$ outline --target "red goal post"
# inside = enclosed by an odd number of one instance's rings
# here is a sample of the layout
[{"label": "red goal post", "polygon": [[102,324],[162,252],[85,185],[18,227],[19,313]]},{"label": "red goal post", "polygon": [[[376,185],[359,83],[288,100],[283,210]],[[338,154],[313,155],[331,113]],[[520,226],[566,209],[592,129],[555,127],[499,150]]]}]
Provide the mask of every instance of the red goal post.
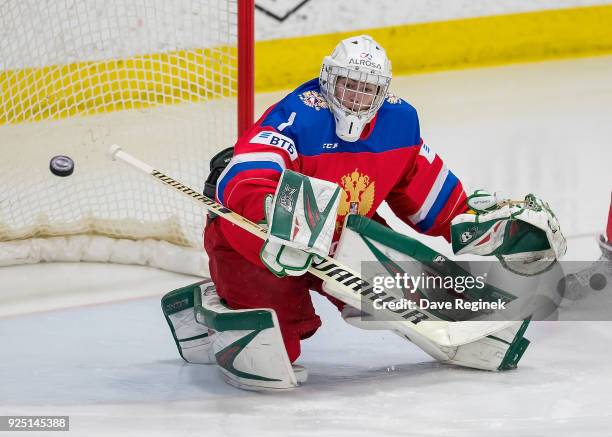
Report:
[{"label": "red goal post", "polygon": [[254,32],[255,34],[254,11],[255,7],[254,0],[239,0],[238,19],[238,127],[238,137],[250,127],[253,122],[254,114]]}]

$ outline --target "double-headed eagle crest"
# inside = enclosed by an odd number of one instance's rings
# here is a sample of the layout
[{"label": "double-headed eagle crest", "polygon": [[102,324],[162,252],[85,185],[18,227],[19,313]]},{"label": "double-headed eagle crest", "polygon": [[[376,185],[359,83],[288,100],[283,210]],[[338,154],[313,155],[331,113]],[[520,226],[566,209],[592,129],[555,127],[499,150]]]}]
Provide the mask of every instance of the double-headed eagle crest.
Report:
[{"label": "double-headed eagle crest", "polygon": [[375,197],[375,182],[370,180],[369,176],[359,172],[357,168],[353,172],[341,177],[341,186],[343,189],[338,210],[338,220],[336,225],[338,231],[344,222],[344,218],[348,213],[363,215],[367,215],[373,205]]}]

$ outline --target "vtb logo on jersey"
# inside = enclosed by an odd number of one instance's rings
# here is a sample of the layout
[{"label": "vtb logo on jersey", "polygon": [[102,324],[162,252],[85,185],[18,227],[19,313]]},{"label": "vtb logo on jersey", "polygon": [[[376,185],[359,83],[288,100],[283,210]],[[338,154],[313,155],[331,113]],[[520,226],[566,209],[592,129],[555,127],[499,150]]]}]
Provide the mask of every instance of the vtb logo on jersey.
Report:
[{"label": "vtb logo on jersey", "polygon": [[340,185],[343,189],[338,210],[338,219],[336,225],[336,230],[340,231],[344,221],[344,217],[348,214],[352,214],[367,215],[373,206],[375,197],[375,182],[370,180],[369,176],[358,171],[356,168],[354,171],[340,178],[341,182]]},{"label": "vtb logo on jersey", "polygon": [[252,138],[250,139],[250,143],[264,144],[280,148],[286,151],[290,158],[293,162],[298,156],[296,148],[294,143],[292,139],[284,135],[277,132],[271,131],[261,131]]}]

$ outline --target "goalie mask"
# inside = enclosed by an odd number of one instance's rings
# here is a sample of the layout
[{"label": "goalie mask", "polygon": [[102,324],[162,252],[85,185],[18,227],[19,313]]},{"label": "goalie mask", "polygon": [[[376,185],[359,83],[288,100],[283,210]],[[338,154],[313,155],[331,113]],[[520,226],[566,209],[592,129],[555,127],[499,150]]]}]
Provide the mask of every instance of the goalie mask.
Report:
[{"label": "goalie mask", "polygon": [[319,78],[320,88],[331,109],[335,119],[337,136],[346,141],[353,142],[358,140],[366,124],[371,121],[384,102],[391,78],[391,65],[384,49],[369,36],[361,35],[343,40],[336,47],[331,55],[324,58]]}]

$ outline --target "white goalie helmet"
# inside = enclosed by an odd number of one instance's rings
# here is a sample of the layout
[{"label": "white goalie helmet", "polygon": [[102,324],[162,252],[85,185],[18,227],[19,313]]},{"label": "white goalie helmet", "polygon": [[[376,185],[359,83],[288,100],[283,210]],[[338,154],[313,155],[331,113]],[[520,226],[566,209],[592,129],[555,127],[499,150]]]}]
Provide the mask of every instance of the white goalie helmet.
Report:
[{"label": "white goalie helmet", "polygon": [[324,58],[319,78],[320,88],[335,118],[337,136],[346,141],[353,142],[358,140],[366,124],[371,121],[384,102],[392,76],[391,71],[391,64],[384,49],[368,35],[360,35],[345,39],[338,44],[331,55]]}]

